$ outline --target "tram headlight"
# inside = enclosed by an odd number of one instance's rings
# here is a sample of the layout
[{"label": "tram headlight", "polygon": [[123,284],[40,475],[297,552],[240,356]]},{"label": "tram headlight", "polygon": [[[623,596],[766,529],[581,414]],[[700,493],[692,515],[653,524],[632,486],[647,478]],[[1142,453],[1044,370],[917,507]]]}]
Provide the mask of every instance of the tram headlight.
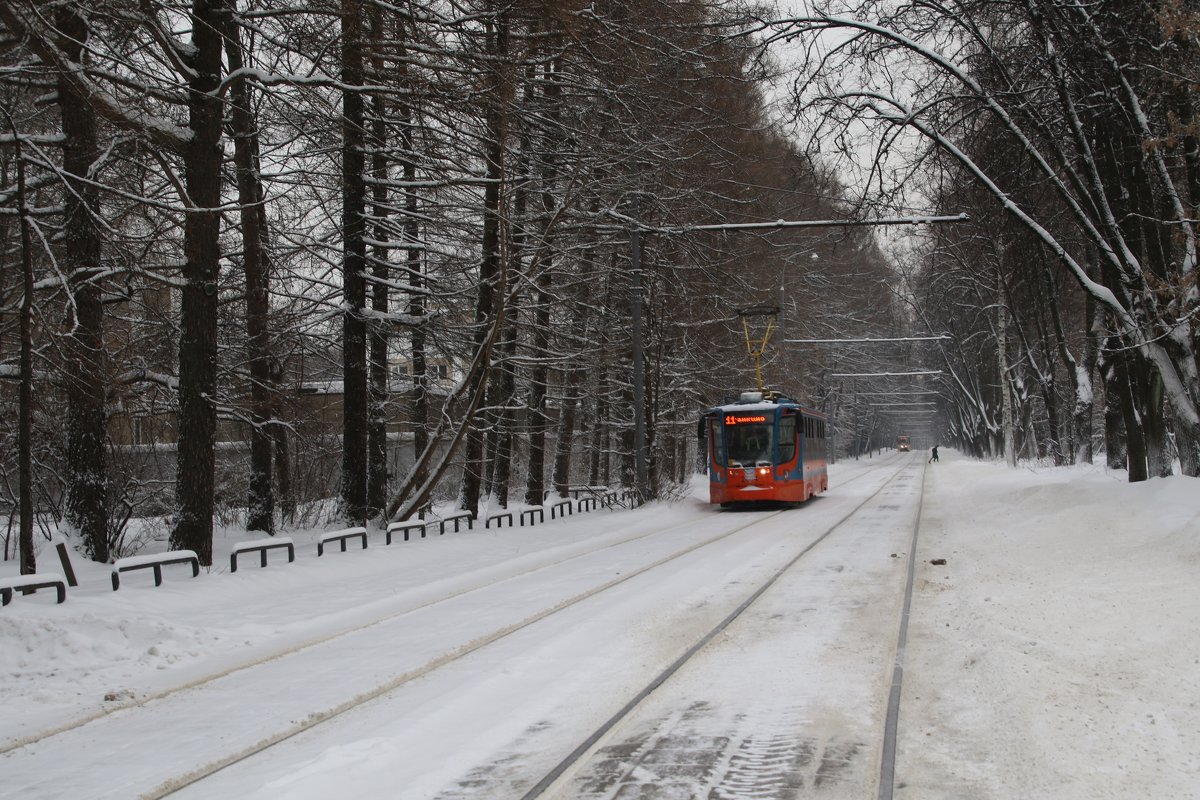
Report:
[{"label": "tram headlight", "polygon": [[770,468],[766,467],[759,467],[758,470],[758,475],[761,477],[765,477],[770,475]]}]

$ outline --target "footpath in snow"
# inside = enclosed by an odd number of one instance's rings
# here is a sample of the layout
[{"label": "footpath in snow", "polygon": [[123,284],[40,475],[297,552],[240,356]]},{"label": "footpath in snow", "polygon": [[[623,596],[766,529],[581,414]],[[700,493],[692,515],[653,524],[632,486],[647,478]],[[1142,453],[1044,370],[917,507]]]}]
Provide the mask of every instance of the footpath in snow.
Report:
[{"label": "footpath in snow", "polygon": [[1017,469],[971,460],[943,450],[941,462],[929,466],[901,708],[896,797],[908,800],[1052,799],[1193,800],[1200,797],[1200,579],[1200,479],[1178,477],[1128,484],[1125,474],[1098,467]]}]

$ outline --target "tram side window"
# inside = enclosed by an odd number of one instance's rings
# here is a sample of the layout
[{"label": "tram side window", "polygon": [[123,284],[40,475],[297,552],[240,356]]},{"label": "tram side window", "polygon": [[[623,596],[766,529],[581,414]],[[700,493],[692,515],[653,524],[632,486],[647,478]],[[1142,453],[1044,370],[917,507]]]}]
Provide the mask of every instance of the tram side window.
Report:
[{"label": "tram side window", "polygon": [[724,426],[720,419],[713,419],[709,421],[710,431],[710,439],[712,450],[712,456],[714,463],[724,465]]},{"label": "tram side window", "polygon": [[783,416],[780,423],[778,462],[782,464],[790,461],[795,457],[797,433],[796,416]]}]

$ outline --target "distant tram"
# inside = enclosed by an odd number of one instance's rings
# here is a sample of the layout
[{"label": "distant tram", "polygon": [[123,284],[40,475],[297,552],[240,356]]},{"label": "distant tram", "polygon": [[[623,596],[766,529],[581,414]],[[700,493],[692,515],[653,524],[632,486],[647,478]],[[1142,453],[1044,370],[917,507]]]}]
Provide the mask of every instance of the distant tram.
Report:
[{"label": "distant tram", "polygon": [[909,437],[908,435],[899,435],[897,438],[897,450],[900,452],[907,452],[911,449]]},{"label": "distant tram", "polygon": [[743,392],[738,402],[705,410],[700,422],[700,434],[706,439],[710,484],[710,502],[726,507],[744,503],[798,503],[828,489],[826,436],[827,420],[825,415],[800,406],[797,402],[776,392]]}]

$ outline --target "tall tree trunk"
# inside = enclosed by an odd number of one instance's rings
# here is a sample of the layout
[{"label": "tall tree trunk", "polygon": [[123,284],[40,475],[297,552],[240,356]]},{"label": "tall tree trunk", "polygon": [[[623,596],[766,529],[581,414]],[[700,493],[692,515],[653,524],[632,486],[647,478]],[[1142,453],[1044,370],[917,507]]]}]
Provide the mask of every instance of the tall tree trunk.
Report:
[{"label": "tall tree trunk", "polygon": [[342,133],[342,157],[343,315],[343,425],[341,494],[344,517],[363,525],[367,520],[368,383],[365,309],[366,301],[366,270],[365,216],[366,200],[365,165],[365,113],[361,87],[363,83],[363,6],[361,0],[341,0],[342,29],[341,33]]},{"label": "tall tree trunk", "polygon": [[1134,385],[1139,387],[1136,397],[1146,436],[1147,473],[1149,477],[1169,477],[1173,472],[1172,459],[1168,441],[1168,428],[1165,414],[1163,384],[1160,374],[1144,359],[1139,357],[1134,360],[1136,377]]},{"label": "tall tree trunk", "polygon": [[184,257],[179,364],[178,462],[176,484],[177,511],[170,539],[171,549],[193,549],[204,566],[212,564],[212,533],[214,498],[214,448],[216,424],[218,289],[222,151],[220,145],[224,105],[220,93],[222,58],[221,31],[226,30],[229,0],[194,0],[189,85],[189,125],[192,135],[184,157],[185,184],[192,207],[186,215],[184,226]]},{"label": "tall tree trunk", "polygon": [[528,505],[543,505],[545,494],[546,441],[549,425],[547,410],[547,399],[549,372],[547,364],[549,341],[551,289],[553,282],[551,266],[548,262],[541,265],[543,270],[537,279],[536,304],[534,314],[534,330],[532,348],[533,366],[530,372],[529,397],[527,413],[528,445],[528,467],[525,500]]},{"label": "tall tree trunk", "polygon": [[[412,102],[407,95],[401,94],[396,101],[396,112],[400,127],[399,140],[404,186],[405,221],[403,227],[403,242],[406,249],[405,262],[408,283],[411,287],[407,312],[414,320],[410,338],[411,347],[412,387],[409,406],[409,417],[413,435],[414,464],[420,463],[420,457],[429,443],[429,405],[425,323],[424,250],[419,242],[421,230],[419,215],[420,205],[417,189],[416,133],[417,117]],[[402,86],[409,86],[408,62],[405,24],[396,25],[394,44],[397,50],[396,69]],[[417,485],[424,483],[425,474],[419,473],[412,476],[412,482]]]},{"label": "tall tree trunk", "polygon": [[997,308],[997,351],[999,379],[998,384],[1001,395],[1003,450],[1006,463],[1011,467],[1015,467],[1017,463],[1016,444],[1015,439],[1016,435],[1012,395],[1009,376],[1008,349],[1008,313],[1001,302]]},{"label": "tall tree trunk", "polygon": [[[501,509],[508,508],[514,458],[517,394],[517,366],[515,361],[519,334],[519,292],[514,291],[509,298],[506,324],[501,336],[498,359],[499,376],[489,389],[492,399],[488,402],[492,409],[488,448],[493,456],[489,460],[487,477],[488,491]],[[529,124],[520,129],[519,148],[513,181],[512,222],[508,253],[509,268],[519,271],[526,256],[531,149],[532,137]],[[524,106],[532,107],[536,82],[536,65],[525,66],[525,78],[522,93]]]},{"label": "tall tree trunk", "polygon": [[9,122],[17,147],[15,156],[17,165],[17,193],[21,250],[22,280],[22,297],[20,306],[19,329],[18,451],[18,483],[20,574],[36,574],[36,558],[33,541],[33,475],[32,460],[33,378],[32,358],[33,318],[33,294],[34,288],[31,238],[29,230],[24,163],[19,134],[10,116]]},{"label": "tall tree trunk", "polygon": [[561,411],[557,435],[553,477],[554,488],[559,497],[564,498],[569,497],[570,471],[575,436],[576,414],[579,400],[578,393],[580,378],[578,370],[568,370],[563,387],[563,397],[561,403]]},{"label": "tall tree trunk", "polygon": [[289,524],[295,521],[297,506],[295,495],[292,486],[292,467],[290,451],[289,427],[283,423],[278,400],[278,386],[275,382],[275,402],[272,408],[272,418],[278,423],[271,427],[274,449],[274,473],[277,479],[280,514],[281,519]]},{"label": "tall tree trunk", "polygon": [[1074,437],[1073,464],[1091,464],[1094,458],[1093,435],[1093,417],[1095,402],[1094,378],[1097,374],[1098,340],[1099,332],[1096,324],[1101,315],[1097,314],[1095,299],[1089,293],[1085,298],[1085,332],[1082,362],[1079,366],[1073,417]]},{"label": "tall tree trunk", "polygon": [[[519,325],[519,294],[514,292],[510,298],[505,325],[501,340],[499,357],[500,373],[497,383],[497,404],[501,409],[496,420],[496,439],[492,491],[499,508],[508,509],[516,438],[517,372],[516,359]],[[509,263],[517,270],[525,255],[526,243],[526,228],[529,136],[523,133],[521,157],[519,163],[513,202],[514,225],[509,250]],[[525,94],[528,101],[530,89]]]},{"label": "tall tree trunk", "polygon": [[[269,265],[266,253],[265,195],[260,178],[257,129],[252,114],[252,92],[246,77],[238,76],[230,84],[230,125],[234,148],[243,249],[243,265],[246,288],[246,327],[250,382],[250,470],[246,529],[274,534],[275,509],[272,416],[273,405],[272,357],[269,323]],[[244,65],[240,28],[232,18],[225,33],[225,50],[231,73],[238,73]]]},{"label": "tall tree trunk", "polygon": [[[367,494],[368,515],[373,518],[384,510],[387,499],[388,465],[387,430],[389,325],[385,320],[389,309],[389,263],[388,248],[383,244],[388,238],[386,220],[388,216],[387,162],[385,157],[387,101],[381,93],[371,95],[371,165],[374,230],[375,250],[372,265],[372,298],[373,322],[370,332],[370,403],[368,435]],[[371,4],[368,11],[371,40],[372,83],[383,83],[386,64],[381,53],[385,37],[382,28],[382,13],[379,5]]]},{"label": "tall tree trunk", "polygon": [[1112,374],[1107,384],[1111,392],[1116,394],[1121,412],[1129,482],[1139,482],[1148,479],[1147,464],[1147,452],[1145,434],[1138,411],[1132,384],[1132,371],[1129,364],[1132,357],[1129,351],[1125,350],[1125,343],[1117,337],[1110,337],[1108,357]]},{"label": "tall tree trunk", "polygon": [[600,363],[597,370],[595,383],[596,389],[594,412],[594,421],[592,430],[588,476],[589,485],[607,485],[608,481],[607,465],[608,461],[607,408],[607,373],[608,369],[607,358],[608,349],[602,341]]},{"label": "tall tree trunk", "polygon": [[[503,193],[505,142],[507,123],[505,98],[509,88],[505,64],[508,52],[509,24],[506,11],[497,13],[495,24],[489,23],[488,47],[493,73],[485,114],[485,150],[486,182],[484,194],[484,221],[479,281],[475,319],[475,343],[477,350],[482,349],[488,337],[495,308],[496,281],[501,269],[501,221]],[[481,484],[484,435],[479,428],[479,418],[473,418],[469,421],[464,458],[464,469],[459,504],[460,508],[478,517]],[[485,391],[489,365],[484,365],[484,382],[479,391]]]},{"label": "tall tree trunk", "polygon": [[519,319],[519,309],[515,295],[510,302],[507,319],[500,345],[499,361],[501,366],[498,396],[502,409],[499,416],[497,441],[495,453],[495,470],[493,481],[495,499],[500,508],[508,509],[514,455],[516,412],[516,369],[515,360]]},{"label": "tall tree trunk", "polygon": [[1070,446],[1070,463],[1091,463],[1091,416],[1093,408],[1093,393],[1087,343],[1091,341],[1090,332],[1094,307],[1094,303],[1090,295],[1085,297],[1085,330],[1090,334],[1085,337],[1084,366],[1078,364],[1067,343],[1058,303],[1059,288],[1047,263],[1043,260],[1042,265],[1056,348],[1072,391],[1073,401],[1068,439]]},{"label": "tall tree trunk", "polygon": [[1110,356],[1102,355],[1099,360],[1099,370],[1103,380],[1105,391],[1104,414],[1104,442],[1106,463],[1109,469],[1126,469],[1128,458],[1121,399],[1122,395],[1119,383],[1121,374]]},{"label": "tall tree trunk", "polygon": [[[63,129],[63,167],[68,188],[64,198],[64,262],[72,295],[68,323],[70,331],[66,344],[67,365],[64,373],[68,406],[67,423],[66,521],[80,532],[85,554],[101,564],[109,560],[108,523],[108,481],[106,457],[107,421],[105,410],[105,368],[107,360],[103,339],[103,311],[100,286],[95,282],[100,272],[101,238],[96,222],[99,207],[98,188],[86,179],[98,155],[96,114],[73,82],[60,75],[57,90]],[[59,46],[72,62],[84,63],[83,49],[89,34],[87,25],[73,7],[62,7],[57,13],[57,26],[60,32]]]}]

